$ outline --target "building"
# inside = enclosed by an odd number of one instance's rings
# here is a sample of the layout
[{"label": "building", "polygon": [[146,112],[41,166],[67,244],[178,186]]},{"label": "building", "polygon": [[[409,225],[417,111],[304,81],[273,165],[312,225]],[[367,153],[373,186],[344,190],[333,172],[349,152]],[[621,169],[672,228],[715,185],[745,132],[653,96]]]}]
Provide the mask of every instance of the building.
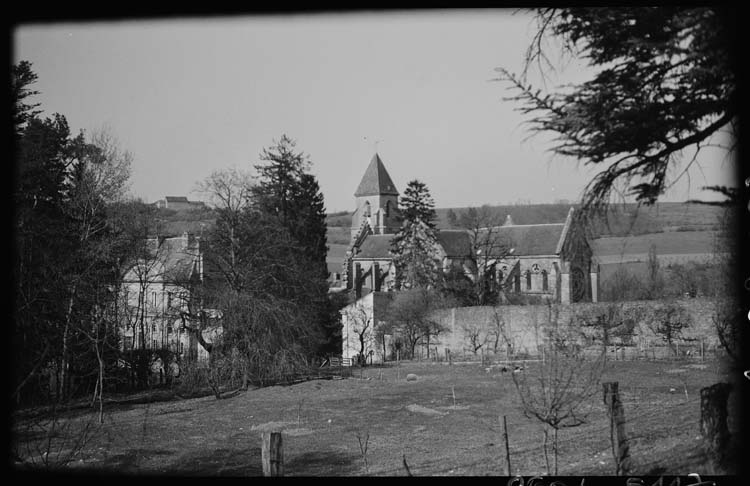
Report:
[{"label": "building", "polygon": [[[443,271],[458,267],[469,279],[488,278],[496,284],[491,287],[506,300],[511,296],[524,296],[543,301],[564,303],[588,301],[596,302],[598,297],[598,266],[592,262],[592,251],[583,231],[575,227],[572,207],[563,223],[522,225],[515,225],[509,215],[502,226],[481,228],[474,232],[463,230],[438,230],[435,255],[442,263]],[[344,261],[341,275],[344,288],[352,294],[352,303],[341,311],[343,326],[343,353],[345,358],[355,358],[360,346],[355,328],[368,321],[373,329],[388,300],[380,294],[395,290],[396,271],[390,251],[392,237],[399,229],[398,191],[377,152],[371,160],[355,193],[355,209],[352,216],[351,239]]]},{"label": "building", "polygon": [[[371,160],[354,194],[356,208],[352,216],[351,241],[344,262],[342,274],[343,283],[348,290],[353,290],[358,298],[371,291],[393,291],[396,275],[390,248],[391,240],[400,227],[398,200],[399,193],[377,152]],[[468,233],[464,231],[439,231],[438,236],[438,244],[435,249],[435,255],[442,263],[446,271],[451,265],[470,266],[472,258],[470,241]]]},{"label": "building", "polygon": [[[522,294],[562,303],[597,300],[598,274],[596,265],[592,261],[592,251],[584,233],[575,229],[572,207],[564,223],[550,224],[515,225],[509,215],[504,225],[498,227],[482,228],[475,235],[465,230],[438,230],[435,256],[442,261],[444,272],[453,267],[459,268],[472,280],[483,277],[478,273],[488,272],[497,285],[498,292]],[[389,291],[394,289],[395,273],[390,247],[393,236],[398,230],[398,192],[379,155],[375,153],[354,195],[356,208],[352,216],[351,241],[345,258],[341,275],[346,289],[354,291],[357,298],[371,291]]]},{"label": "building", "polygon": [[166,196],[166,197],[153,203],[157,207],[161,209],[168,209],[180,211],[181,210],[186,210],[201,209],[205,207],[205,203],[198,201],[190,201],[184,196]]},{"label": "building", "polygon": [[571,208],[564,223],[548,224],[514,225],[509,215],[503,226],[481,229],[476,259],[482,261],[481,267],[490,272],[493,280],[499,283],[499,289],[506,295],[513,293],[539,297],[543,300],[562,303],[593,301],[598,301],[598,266],[592,262],[592,251],[583,231],[579,231],[574,227],[573,208]]},{"label": "building", "polygon": [[[185,324],[196,325],[191,320],[196,313],[196,303],[192,292],[196,285],[201,285],[204,280],[204,257],[200,237],[187,233],[174,237],[154,237],[146,239],[148,257],[140,259],[129,266],[124,274],[121,298],[124,308],[124,318],[120,325],[121,346],[124,351],[139,349],[168,350],[182,358],[207,359],[208,354],[198,343],[195,335],[187,330]],[[208,322],[202,336],[210,342],[220,330],[218,323],[221,314],[217,310],[200,308]]]}]

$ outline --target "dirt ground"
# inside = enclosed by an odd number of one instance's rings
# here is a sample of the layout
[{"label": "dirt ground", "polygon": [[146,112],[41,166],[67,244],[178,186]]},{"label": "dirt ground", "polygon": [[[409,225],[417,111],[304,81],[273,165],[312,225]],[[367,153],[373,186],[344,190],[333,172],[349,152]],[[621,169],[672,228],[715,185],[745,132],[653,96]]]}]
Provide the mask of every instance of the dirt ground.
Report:
[{"label": "dirt ground", "polygon": [[[508,475],[501,417],[506,416],[510,448],[511,474],[533,475],[546,473],[542,444],[542,430],[538,422],[524,416],[510,373],[476,363],[463,364],[403,363],[398,366],[355,370],[351,378],[315,381],[250,390],[225,399],[206,397],[105,407],[104,424],[93,429],[91,439],[68,467],[74,472],[184,476],[261,476],[261,434],[265,431],[282,431],[285,476],[311,476],[406,475],[405,460],[413,476]],[[699,449],[700,388],[727,379],[717,362],[610,362],[604,381],[619,381],[636,474],[715,474]],[[585,425],[560,431],[559,475],[614,475],[607,416],[602,400],[598,400]],[[32,433],[19,422],[15,429],[16,451],[27,461],[39,453],[40,433]],[[80,413],[70,418],[66,429],[56,438],[56,447],[70,448],[78,425],[91,422],[91,413]],[[417,381],[405,381],[409,372],[418,375]],[[534,373],[534,363],[529,363],[524,373]]]}]

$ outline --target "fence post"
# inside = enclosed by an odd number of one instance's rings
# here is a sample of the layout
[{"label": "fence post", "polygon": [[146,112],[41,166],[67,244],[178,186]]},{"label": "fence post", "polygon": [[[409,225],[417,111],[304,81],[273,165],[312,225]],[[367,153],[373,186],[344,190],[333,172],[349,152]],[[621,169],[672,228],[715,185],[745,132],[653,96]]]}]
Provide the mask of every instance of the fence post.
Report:
[{"label": "fence post", "polygon": [[705,361],[704,348],[704,339],[705,338],[701,337],[701,352],[700,350],[701,360],[702,362]]},{"label": "fence post", "polygon": [[604,402],[606,404],[610,420],[610,434],[613,456],[616,467],[616,475],[627,475],[631,468],[631,463],[628,440],[625,431],[625,421],[623,409],[619,394],[619,386],[618,382],[603,382]]},{"label": "fence post", "polygon": [[507,416],[503,415],[503,436],[505,445],[506,457],[507,475],[510,476],[512,475],[511,468],[510,456],[509,447],[509,442],[508,438],[507,427],[506,417]]},{"label": "fence post", "polygon": [[262,435],[262,464],[263,476],[283,476],[283,451],[282,436],[280,432],[264,432]]},{"label": "fence post", "polygon": [[702,388],[700,392],[701,400],[701,409],[700,430],[703,437],[705,448],[713,460],[715,465],[721,467],[727,458],[726,454],[730,436],[727,424],[727,418],[728,414],[727,407],[728,398],[731,390],[731,385],[727,383],[717,383],[708,387]]}]

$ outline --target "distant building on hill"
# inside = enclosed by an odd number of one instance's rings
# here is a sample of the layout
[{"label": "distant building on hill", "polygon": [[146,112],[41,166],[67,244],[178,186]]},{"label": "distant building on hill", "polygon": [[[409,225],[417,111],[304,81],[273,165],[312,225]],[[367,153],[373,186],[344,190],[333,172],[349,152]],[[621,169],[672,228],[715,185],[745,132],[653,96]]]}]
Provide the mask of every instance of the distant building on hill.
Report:
[{"label": "distant building on hill", "polygon": [[205,207],[204,203],[200,201],[189,201],[187,197],[183,196],[165,196],[165,198],[157,201],[152,204],[159,208],[178,210],[182,210],[201,209]]}]

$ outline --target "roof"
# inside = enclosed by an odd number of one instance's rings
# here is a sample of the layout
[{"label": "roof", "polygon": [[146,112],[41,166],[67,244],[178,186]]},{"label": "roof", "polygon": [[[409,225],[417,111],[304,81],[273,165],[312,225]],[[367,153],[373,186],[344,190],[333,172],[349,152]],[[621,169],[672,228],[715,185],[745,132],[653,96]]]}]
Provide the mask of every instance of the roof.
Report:
[{"label": "roof", "polygon": [[[471,255],[471,244],[469,234],[463,230],[442,230],[437,233],[438,241],[448,257],[465,257]],[[370,235],[366,237],[354,259],[373,260],[389,259],[393,257],[390,253],[391,240],[396,235],[390,234],[384,235]]]},{"label": "roof", "polygon": [[505,248],[509,247],[513,249],[513,256],[555,255],[559,253],[558,245],[563,235],[563,231],[566,225],[561,223],[559,224],[514,225],[495,227],[491,229],[493,238],[496,237],[499,244]]},{"label": "roof", "polygon": [[470,236],[467,231],[461,230],[440,230],[437,235],[440,244],[448,257],[462,257],[471,256],[472,252]]},{"label": "roof", "polygon": [[189,202],[186,196],[166,196],[165,199],[169,202]]},{"label": "roof", "polygon": [[355,197],[384,194],[395,195],[399,194],[394,184],[377,153],[376,152],[366,170],[360,183],[357,189],[354,193]]},{"label": "roof", "polygon": [[364,241],[360,247],[360,252],[355,255],[354,259],[388,259],[392,258],[390,251],[390,241],[395,236],[391,234],[381,235],[370,234]]}]

